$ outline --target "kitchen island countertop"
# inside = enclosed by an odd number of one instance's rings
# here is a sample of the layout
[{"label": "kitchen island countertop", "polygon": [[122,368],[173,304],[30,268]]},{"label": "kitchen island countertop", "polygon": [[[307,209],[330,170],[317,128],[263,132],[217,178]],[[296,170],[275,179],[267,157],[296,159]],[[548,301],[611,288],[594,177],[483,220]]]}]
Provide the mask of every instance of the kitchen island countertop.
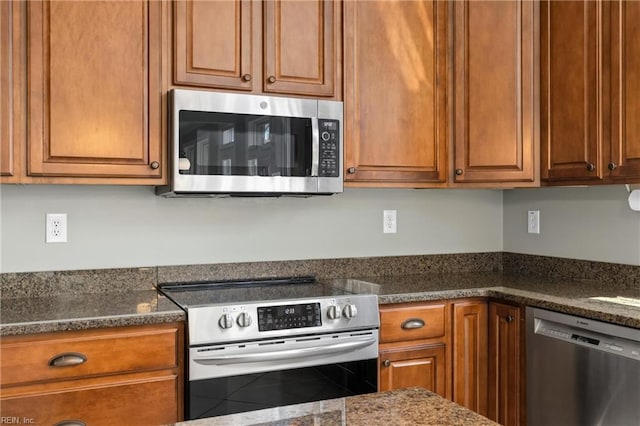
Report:
[{"label": "kitchen island countertop", "polygon": [[392,425],[399,426],[430,425],[467,425],[482,426],[498,425],[491,420],[423,388],[408,388],[398,390],[313,402],[222,416],[182,422],[175,424],[182,426],[246,426],[250,425],[273,426],[298,426],[315,425],[332,426],[347,425],[351,426]]}]

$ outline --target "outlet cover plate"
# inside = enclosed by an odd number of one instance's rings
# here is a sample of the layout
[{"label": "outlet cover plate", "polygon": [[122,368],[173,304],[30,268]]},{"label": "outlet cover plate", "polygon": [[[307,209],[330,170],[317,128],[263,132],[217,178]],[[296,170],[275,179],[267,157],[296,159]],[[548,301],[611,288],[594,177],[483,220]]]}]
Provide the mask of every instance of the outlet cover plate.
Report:
[{"label": "outlet cover plate", "polygon": [[533,234],[540,234],[540,210],[532,210],[528,211],[527,222],[527,227],[528,233]]},{"label": "outlet cover plate", "polygon": [[46,220],[45,239],[46,243],[67,243],[67,213],[48,213],[46,216]]},{"label": "outlet cover plate", "polygon": [[397,233],[397,210],[383,210],[383,233]]}]

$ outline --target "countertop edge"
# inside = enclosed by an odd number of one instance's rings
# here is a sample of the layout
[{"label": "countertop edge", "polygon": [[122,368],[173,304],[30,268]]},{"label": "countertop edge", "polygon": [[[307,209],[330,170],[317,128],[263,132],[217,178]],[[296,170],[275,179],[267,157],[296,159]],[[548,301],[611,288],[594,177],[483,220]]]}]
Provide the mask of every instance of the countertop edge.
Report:
[{"label": "countertop edge", "polygon": [[19,335],[23,335],[63,331],[74,331],[118,327],[157,324],[185,321],[186,315],[183,310],[171,311],[111,316],[44,321],[6,324],[0,324],[0,336],[5,337]]},{"label": "countertop edge", "polygon": [[640,329],[640,319],[610,312],[605,312],[597,306],[589,306],[589,302],[579,299],[575,300],[522,290],[513,289],[508,287],[499,286],[493,287],[447,290],[443,291],[406,293],[402,294],[378,295],[378,300],[380,305],[400,303],[423,302],[442,300],[450,300],[479,297],[500,299],[504,301],[583,317],[629,327]]}]

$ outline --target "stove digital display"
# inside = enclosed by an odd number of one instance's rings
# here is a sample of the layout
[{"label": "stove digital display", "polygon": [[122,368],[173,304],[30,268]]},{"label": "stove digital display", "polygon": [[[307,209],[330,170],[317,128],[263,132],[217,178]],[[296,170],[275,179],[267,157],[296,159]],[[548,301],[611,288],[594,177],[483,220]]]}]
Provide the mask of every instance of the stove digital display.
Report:
[{"label": "stove digital display", "polygon": [[307,304],[286,305],[262,307],[258,307],[258,327],[259,331],[265,331],[291,329],[299,328],[320,326],[322,325],[320,303],[305,303]]}]

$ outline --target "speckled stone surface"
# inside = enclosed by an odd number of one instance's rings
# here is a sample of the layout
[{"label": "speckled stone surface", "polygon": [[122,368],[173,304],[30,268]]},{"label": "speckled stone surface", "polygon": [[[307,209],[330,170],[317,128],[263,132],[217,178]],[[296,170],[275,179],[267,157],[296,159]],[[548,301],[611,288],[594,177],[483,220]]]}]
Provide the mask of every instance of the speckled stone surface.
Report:
[{"label": "speckled stone surface", "polygon": [[400,276],[372,277],[363,277],[356,279],[339,279],[330,281],[334,285],[356,292],[369,292],[378,295],[379,303],[383,304],[412,302],[473,297],[493,297],[526,305],[543,308],[640,329],[640,308],[616,303],[594,300],[593,297],[613,297],[620,296],[640,300],[640,286],[631,288],[626,285],[618,286],[613,283],[606,284],[599,281],[577,280],[531,276],[523,276],[505,273],[489,273],[478,272],[459,274],[416,274]]},{"label": "speckled stone surface", "polygon": [[288,406],[237,414],[176,423],[182,426],[204,426],[208,425],[225,426],[246,426],[250,425],[279,426],[304,426],[308,425],[339,426],[343,425],[358,426],[388,425],[401,426],[430,425],[470,425],[481,426],[498,425],[491,420],[422,388],[409,388],[398,390]]},{"label": "speckled stone surface", "polygon": [[505,273],[516,275],[533,275],[543,277],[566,279],[598,281],[604,283],[615,283],[617,287],[625,286],[631,289],[640,289],[640,266],[581,260],[511,253],[505,252],[503,256],[503,269]]},{"label": "speckled stone surface", "polygon": [[[204,281],[258,277],[314,275],[337,286],[348,287],[355,292],[370,292],[377,294],[381,303],[394,303],[470,297],[492,297],[628,326],[640,328],[640,308],[594,300],[590,297],[609,297],[622,296],[640,299],[640,266],[625,265],[499,252],[495,253],[477,253],[267,262],[70,271],[0,274],[0,335],[21,334],[167,322],[184,320],[185,316],[182,310],[152,290],[156,283]],[[152,306],[151,312],[140,312],[140,306]]]},{"label": "speckled stone surface", "polygon": [[76,330],[172,322],[185,320],[185,313],[172,302],[154,290],[147,290],[124,293],[63,294],[55,296],[41,297],[7,298],[0,299],[0,336],[60,331]]},{"label": "speckled stone surface", "polygon": [[153,289],[157,279],[157,267],[148,268],[132,268],[64,271],[21,273],[10,273],[0,274],[0,297],[5,298],[44,297],[65,294],[107,293],[127,292]]},{"label": "speckled stone surface", "polygon": [[470,253],[433,255],[376,257],[306,260],[214,264],[202,265],[158,266],[158,283],[206,281],[213,281],[231,279],[296,276],[312,275],[321,278],[339,278],[360,276],[398,275],[432,273],[486,271],[502,271],[502,253]]}]

